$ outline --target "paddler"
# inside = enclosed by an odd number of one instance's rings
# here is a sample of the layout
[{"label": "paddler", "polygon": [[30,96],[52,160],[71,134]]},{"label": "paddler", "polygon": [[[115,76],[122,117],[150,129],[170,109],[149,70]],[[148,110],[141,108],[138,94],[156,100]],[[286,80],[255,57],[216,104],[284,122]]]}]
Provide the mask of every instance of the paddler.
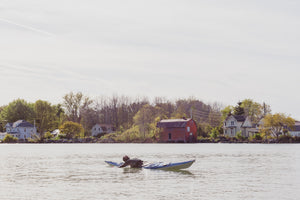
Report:
[{"label": "paddler", "polygon": [[124,156],[123,157],[124,164],[123,164],[120,166],[118,167],[122,168],[125,167],[129,165],[132,168],[142,168],[143,164],[143,161],[139,159],[133,158],[135,159],[131,159],[126,155]]}]

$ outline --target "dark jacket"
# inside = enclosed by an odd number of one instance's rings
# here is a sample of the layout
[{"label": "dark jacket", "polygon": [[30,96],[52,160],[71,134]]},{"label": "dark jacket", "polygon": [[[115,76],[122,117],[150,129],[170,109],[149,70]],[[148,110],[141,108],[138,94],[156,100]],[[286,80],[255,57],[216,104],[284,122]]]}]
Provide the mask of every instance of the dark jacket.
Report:
[{"label": "dark jacket", "polygon": [[120,168],[128,166],[128,165],[132,168],[141,168],[143,165],[143,161],[139,159],[129,159],[120,166],[119,166]]}]

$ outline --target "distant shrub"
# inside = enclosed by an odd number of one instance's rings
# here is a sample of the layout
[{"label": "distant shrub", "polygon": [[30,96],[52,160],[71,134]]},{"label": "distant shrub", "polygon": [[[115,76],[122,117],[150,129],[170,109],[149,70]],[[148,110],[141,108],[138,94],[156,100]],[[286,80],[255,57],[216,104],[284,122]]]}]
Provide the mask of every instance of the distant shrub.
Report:
[{"label": "distant shrub", "polygon": [[294,139],[295,142],[300,143],[300,137],[299,136],[295,136]]},{"label": "distant shrub", "polygon": [[202,136],[198,136],[197,139],[198,140],[202,140],[206,139],[206,138]]},{"label": "distant shrub", "polygon": [[218,129],[217,128],[213,128],[211,131],[210,136],[210,138],[216,139],[219,135],[220,134]]},{"label": "distant shrub", "polygon": [[50,132],[46,132],[44,136],[45,139],[49,139],[53,138],[53,136]]},{"label": "distant shrub", "polygon": [[253,135],[251,139],[254,140],[262,140],[262,137],[260,133],[257,133]]},{"label": "distant shrub", "polygon": [[235,138],[240,141],[243,141],[247,139],[246,137],[242,136],[241,131],[238,131],[236,134]]},{"label": "distant shrub", "polygon": [[66,135],[64,134],[58,134],[56,138],[56,139],[60,140],[61,139],[67,139]]},{"label": "distant shrub", "polygon": [[36,143],[38,141],[35,139],[29,138],[28,137],[27,142],[32,143]]},{"label": "distant shrub", "polygon": [[283,143],[289,143],[293,142],[294,138],[290,135],[280,135],[278,139],[278,142]]},{"label": "distant shrub", "polygon": [[79,138],[79,137],[83,138],[84,136],[84,129],[81,124],[70,121],[66,121],[68,122],[64,122],[59,128],[60,132],[65,135],[67,139],[75,138]]},{"label": "distant shrub", "polygon": [[13,135],[7,134],[6,135],[3,140],[4,143],[16,143],[18,140],[18,138],[11,136]]}]

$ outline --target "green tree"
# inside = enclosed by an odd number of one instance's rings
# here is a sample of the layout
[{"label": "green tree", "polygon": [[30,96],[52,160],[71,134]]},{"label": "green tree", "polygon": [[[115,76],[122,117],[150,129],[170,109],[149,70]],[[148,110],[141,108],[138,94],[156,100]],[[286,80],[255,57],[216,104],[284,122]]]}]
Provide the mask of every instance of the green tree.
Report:
[{"label": "green tree", "polygon": [[266,115],[263,121],[263,129],[266,129],[272,136],[277,138],[277,141],[279,136],[279,135],[283,134],[285,130],[286,129],[288,128],[292,129],[293,128],[295,124],[295,120],[289,116],[283,113],[277,113],[273,115],[271,114]]},{"label": "green tree", "polygon": [[54,127],[56,128],[60,126],[63,122],[67,120],[67,116],[66,116],[63,108],[61,104],[58,104],[53,106],[55,111],[55,119],[56,119]]},{"label": "green tree", "polygon": [[198,136],[201,136],[205,138],[210,136],[210,134],[213,128],[209,123],[205,122],[201,123],[199,123],[197,124],[198,130]]},{"label": "green tree", "polygon": [[245,113],[244,109],[242,105],[242,102],[238,102],[238,105],[234,107],[233,112],[234,115],[244,115]]},{"label": "green tree", "polygon": [[68,139],[74,138],[83,137],[84,130],[81,124],[75,122],[69,121],[68,121],[64,123],[59,127],[61,133],[65,135]]},{"label": "green tree", "polygon": [[220,134],[220,133],[217,127],[216,127],[212,129],[210,134],[210,138],[214,138],[213,139],[217,138]]},{"label": "green tree", "polygon": [[[5,121],[0,121],[0,132],[3,132],[4,131],[4,127],[6,123],[5,122]],[[0,106],[0,117],[2,112],[4,110],[5,106]],[[1,116],[0,119],[1,120]]]},{"label": "green tree", "polygon": [[233,113],[233,107],[231,106],[226,106],[222,111],[221,109],[222,117],[223,122],[228,116],[229,115]]},{"label": "green tree", "polygon": [[44,138],[47,139],[52,139],[53,137],[53,136],[49,131],[45,133]]},{"label": "green tree", "polygon": [[137,125],[139,128],[140,132],[143,136],[145,139],[146,135],[147,135],[151,133],[151,131],[155,131],[155,129],[153,126],[153,123],[155,123],[155,127],[156,127],[156,121],[161,119],[166,118],[165,114],[163,109],[159,107],[154,107],[148,104],[146,104],[140,109],[134,117],[134,125]]},{"label": "green tree", "polygon": [[265,115],[270,114],[271,110],[269,105],[267,105],[264,103],[262,104],[255,102],[251,99],[246,99],[242,101],[241,107],[244,109],[245,115],[246,116],[250,117],[251,121],[255,123],[258,123]]},{"label": "green tree", "polygon": [[48,101],[37,100],[34,105],[34,109],[37,121],[36,126],[37,124],[37,129],[40,134],[41,137],[43,137],[45,131],[50,131],[54,129],[56,124],[56,107],[51,105]]},{"label": "green tree", "polygon": [[34,116],[34,111],[33,104],[29,103],[26,101],[22,99],[18,99],[13,101],[11,103],[3,109],[0,115],[0,121],[13,122],[14,122],[21,119],[31,122],[33,122]]}]

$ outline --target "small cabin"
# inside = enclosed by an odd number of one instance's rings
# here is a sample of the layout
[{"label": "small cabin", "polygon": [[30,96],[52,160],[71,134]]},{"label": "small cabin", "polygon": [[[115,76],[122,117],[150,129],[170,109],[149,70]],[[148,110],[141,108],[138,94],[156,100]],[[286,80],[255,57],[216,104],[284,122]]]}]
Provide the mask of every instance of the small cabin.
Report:
[{"label": "small cabin", "polygon": [[171,119],[161,120],[161,121],[157,123],[157,127],[161,129],[160,134],[160,141],[163,142],[176,142],[193,143],[197,141],[197,127],[196,122],[192,119],[188,119],[184,118],[182,119]]}]

